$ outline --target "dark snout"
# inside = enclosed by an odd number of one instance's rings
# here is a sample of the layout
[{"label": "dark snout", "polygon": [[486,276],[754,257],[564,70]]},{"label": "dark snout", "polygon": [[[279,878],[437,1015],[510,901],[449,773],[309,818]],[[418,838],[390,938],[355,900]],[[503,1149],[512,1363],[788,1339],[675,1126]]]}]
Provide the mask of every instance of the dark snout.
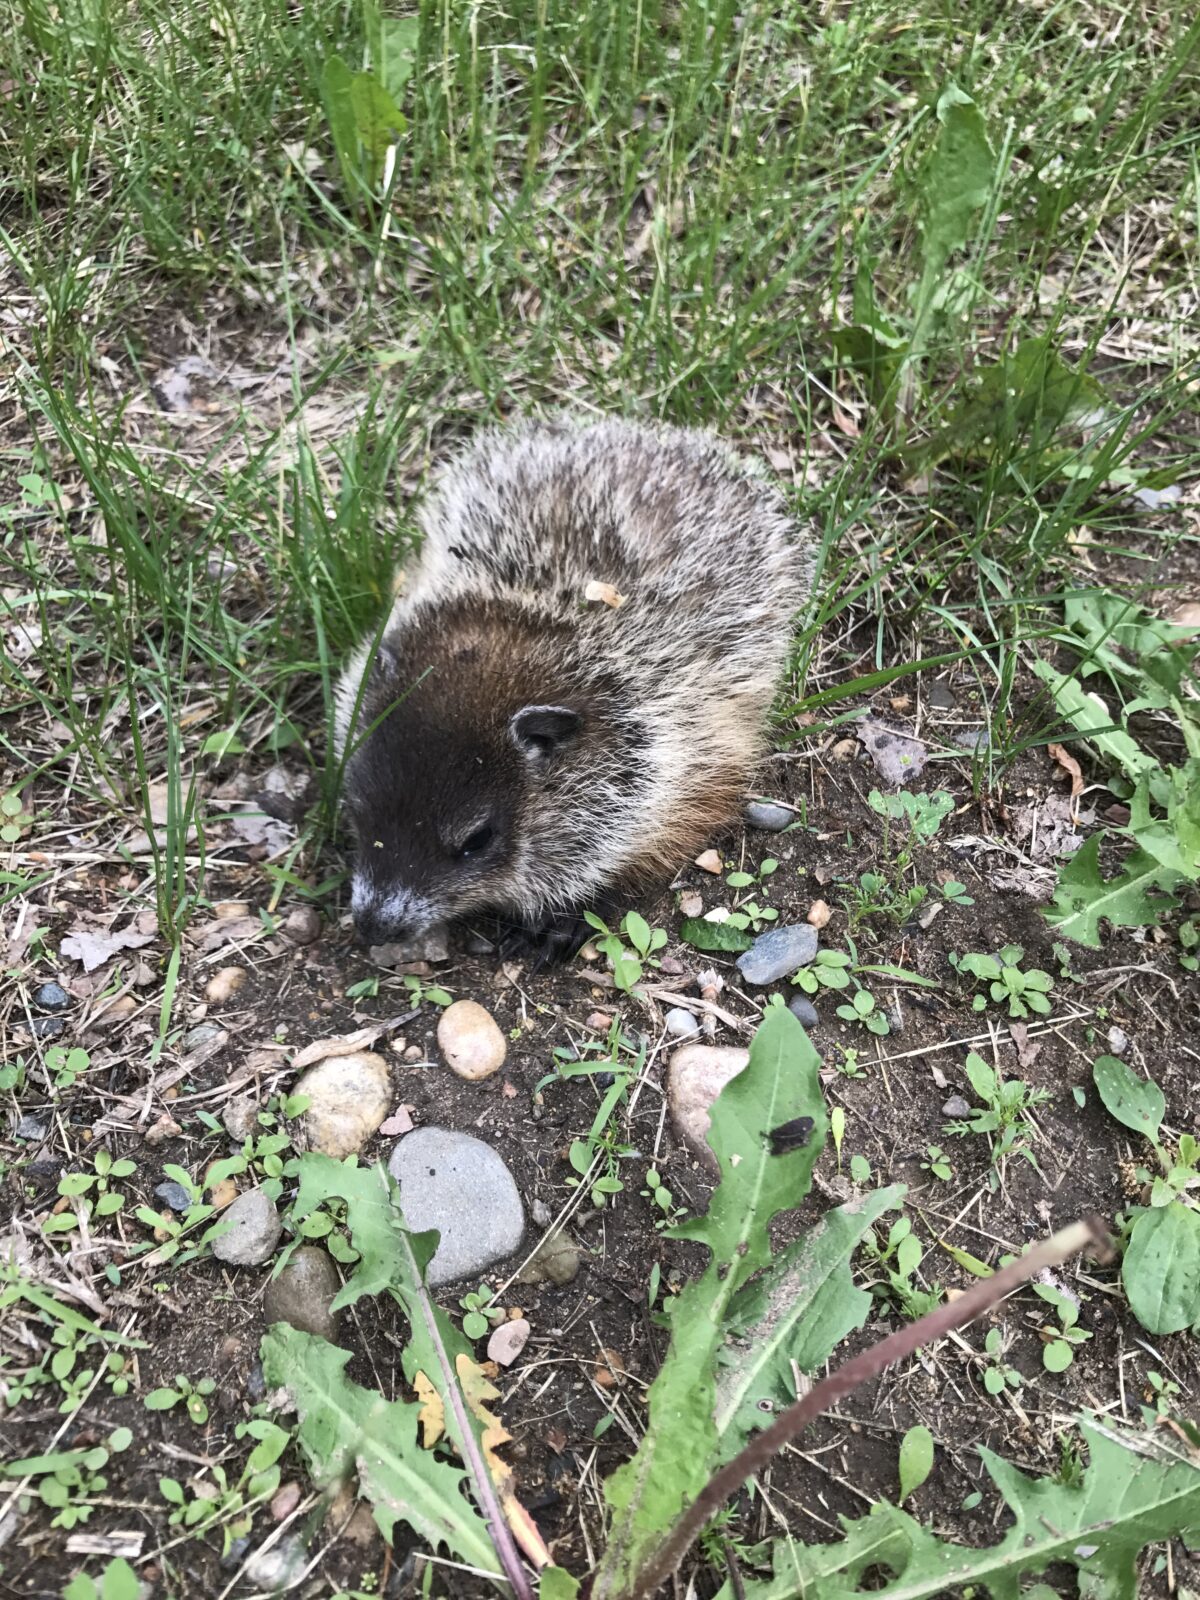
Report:
[{"label": "dark snout", "polygon": [[404,919],[388,915],[377,908],[368,906],[354,912],[354,927],[359,940],[368,947],[401,942],[411,937],[414,931],[412,923]]}]

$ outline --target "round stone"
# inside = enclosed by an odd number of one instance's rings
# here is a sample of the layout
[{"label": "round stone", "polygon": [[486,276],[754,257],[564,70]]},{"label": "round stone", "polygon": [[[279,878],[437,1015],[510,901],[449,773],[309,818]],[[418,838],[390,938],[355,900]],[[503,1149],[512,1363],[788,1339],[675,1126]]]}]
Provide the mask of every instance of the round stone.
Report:
[{"label": "round stone", "polygon": [[315,907],[304,904],[295,907],[289,913],[283,925],[283,932],[295,945],[306,946],[315,942],[321,933],[321,918]]},{"label": "round stone", "polygon": [[806,1030],[810,1030],[819,1024],[819,1016],[813,1003],[804,995],[796,995],[789,1001],[788,1008]]},{"label": "round stone", "polygon": [[771,929],[757,938],[751,948],[739,956],[736,964],[745,981],[756,986],[764,986],[776,981],[811,963],[818,948],[818,930],[808,923]]},{"label": "round stone", "polygon": [[682,1007],[676,1007],[667,1012],[664,1019],[665,1030],[674,1038],[687,1038],[697,1036],[700,1030],[699,1023],[691,1011]]},{"label": "round stone", "polygon": [[707,1142],[711,1108],[723,1088],[748,1065],[749,1052],[747,1048],[693,1044],[678,1049],[670,1059],[667,1076],[668,1103],[676,1130],[687,1146],[714,1172],[718,1170],[717,1160]]},{"label": "round stone", "polygon": [[33,1003],[39,1009],[46,1012],[59,1012],[65,1010],[70,1004],[70,995],[58,982],[49,981],[39,986],[33,995]]},{"label": "round stone", "polygon": [[364,1051],[325,1059],[317,1063],[295,1084],[293,1093],[307,1096],[311,1103],[302,1116],[309,1147],[339,1160],[357,1151],[376,1132],[390,1110],[391,1086],[387,1063],[377,1053]]},{"label": "round stone", "polygon": [[524,1212],[515,1181],[501,1157],[487,1143],[468,1135],[437,1127],[425,1127],[410,1133],[394,1148],[388,1167],[400,1188],[400,1198],[406,1224],[414,1232],[437,1229],[441,1239],[426,1273],[431,1288],[479,1273],[519,1248],[524,1229]]},{"label": "round stone", "polygon": [[439,1020],[437,1030],[438,1044],[451,1070],[458,1076],[469,1081],[479,1081],[496,1072],[505,1061],[507,1046],[503,1033],[486,1009],[473,1000],[459,1000],[446,1008]]},{"label": "round stone", "polygon": [[215,1258],[227,1264],[238,1266],[259,1266],[270,1257],[281,1234],[282,1228],[273,1200],[260,1188],[254,1188],[238,1196],[221,1215],[220,1225],[224,1231],[212,1241],[211,1249]]},{"label": "round stone", "polygon": [[491,1333],[487,1348],[487,1355],[489,1359],[504,1367],[510,1366],[523,1350],[531,1334],[531,1326],[528,1320],[522,1317],[504,1322]]},{"label": "round stone", "polygon": [[221,1005],[226,1003],[246,985],[247,974],[244,968],[229,966],[218,970],[209,980],[205,988],[205,998],[210,1004]]},{"label": "round stone", "polygon": [[744,814],[747,825],[752,828],[767,832],[781,832],[799,819],[795,809],[782,803],[768,800],[755,800],[746,805]]},{"label": "round stone", "polygon": [[264,1314],[267,1324],[283,1322],[303,1332],[307,1332],[332,1342],[336,1339],[337,1323],[331,1305],[341,1286],[337,1272],[330,1257],[321,1249],[311,1246],[296,1249],[278,1275],[268,1284],[264,1298]]},{"label": "round stone", "polygon": [[187,1190],[176,1181],[168,1180],[157,1186],[154,1191],[155,1196],[163,1200],[172,1211],[179,1212],[185,1212],[191,1203],[191,1199]]}]

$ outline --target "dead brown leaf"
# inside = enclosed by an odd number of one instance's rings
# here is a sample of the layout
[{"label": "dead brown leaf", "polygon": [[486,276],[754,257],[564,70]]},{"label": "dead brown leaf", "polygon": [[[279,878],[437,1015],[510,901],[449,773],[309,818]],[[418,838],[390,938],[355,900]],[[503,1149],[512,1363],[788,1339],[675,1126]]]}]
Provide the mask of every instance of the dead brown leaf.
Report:
[{"label": "dead brown leaf", "polygon": [[1050,743],[1047,747],[1049,755],[1071,778],[1071,798],[1077,797],[1084,790],[1084,781],[1082,771],[1078,760],[1060,744]]}]

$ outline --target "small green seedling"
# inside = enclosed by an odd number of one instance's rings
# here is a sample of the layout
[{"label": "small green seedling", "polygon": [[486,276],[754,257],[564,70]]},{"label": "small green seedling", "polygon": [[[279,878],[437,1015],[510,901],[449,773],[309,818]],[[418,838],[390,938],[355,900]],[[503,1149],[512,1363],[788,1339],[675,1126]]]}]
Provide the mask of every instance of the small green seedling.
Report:
[{"label": "small green seedling", "polygon": [[34,819],[25,809],[18,790],[12,790],[0,795],[0,842],[8,844],[16,843],[32,826]]},{"label": "small green seedling", "polygon": [[910,1219],[902,1214],[890,1227],[886,1240],[882,1244],[873,1229],[863,1237],[863,1248],[883,1276],[867,1286],[875,1297],[895,1306],[907,1320],[916,1320],[934,1309],[941,1301],[941,1290],[936,1285],[931,1291],[918,1288],[912,1280],[924,1257],[924,1249],[913,1231]]},{"label": "small green seedling", "polygon": [[737,870],[727,874],[725,881],[729,887],[738,890],[757,885],[762,888],[778,869],[779,860],[768,857],[763,860],[756,871]]},{"label": "small green seedling", "polygon": [[[1032,1012],[1044,1016],[1052,1010],[1047,996],[1053,987],[1053,980],[1049,974],[1038,968],[1023,970],[1019,964],[1024,956],[1023,946],[1012,944],[1004,947],[994,956],[978,953],[962,955],[951,953],[949,959],[956,971],[988,985],[988,992],[993,1002],[1007,1005],[1010,1017],[1021,1020]],[[972,1000],[973,1010],[983,1011],[987,1004],[987,995],[978,992]]]},{"label": "small green seedling", "polygon": [[82,1074],[90,1067],[90,1056],[87,1050],[77,1047],[52,1046],[45,1053],[45,1065],[56,1090],[66,1090],[71,1088]]},{"label": "small green seedling", "polygon": [[926,1159],[920,1163],[921,1169],[930,1173],[930,1175],[942,1181],[949,1181],[953,1175],[953,1170],[948,1158],[938,1145],[932,1144],[926,1148]]},{"label": "small green seedling", "polygon": [[851,981],[850,973],[851,957],[843,951],[819,949],[810,965],[801,969],[792,977],[791,982],[808,995],[816,994],[823,987],[835,990],[847,989]]},{"label": "small green seedling", "polygon": [[1003,1360],[1007,1345],[1000,1328],[992,1328],[986,1336],[984,1345],[985,1363],[982,1374],[983,1386],[990,1395],[997,1396],[1007,1388],[1018,1389],[1022,1383],[1021,1375]]},{"label": "small green seedling", "polygon": [[470,1292],[461,1298],[459,1302],[464,1311],[462,1326],[464,1336],[473,1341],[483,1338],[495,1327],[505,1321],[505,1313],[502,1307],[495,1305],[493,1291],[485,1284],[481,1283],[476,1291]]},{"label": "small green seedling", "polygon": [[0,1475],[9,1478],[38,1478],[37,1493],[43,1504],[54,1512],[50,1526],[68,1530],[88,1521],[92,1511],[94,1498],[104,1494],[109,1484],[103,1472],[113,1454],[120,1454],[132,1444],[133,1434],[128,1427],[113,1430],[104,1444],[90,1448],[70,1449],[7,1462],[0,1470]]},{"label": "small green seedling", "polygon": [[115,1160],[107,1150],[98,1150],[94,1158],[92,1172],[77,1172],[65,1174],[59,1181],[58,1192],[60,1196],[78,1200],[78,1206],[49,1217],[43,1225],[43,1232],[50,1234],[69,1231],[78,1226],[81,1219],[98,1219],[112,1215],[124,1206],[126,1196],[110,1188],[110,1183],[132,1175],[137,1169],[136,1162],[127,1158]]},{"label": "small green seedling", "polygon": [[901,790],[893,794],[884,795],[878,790],[872,790],[868,796],[868,803],[875,812],[890,821],[900,821],[907,824],[916,840],[926,842],[937,834],[944,819],[954,808],[953,798],[943,790],[927,794]]},{"label": "small green seedling", "polygon": [[685,1214],[682,1208],[675,1206],[673,1192],[665,1186],[657,1169],[651,1166],[646,1173],[646,1187],[640,1191],[643,1197],[648,1198],[661,1214],[655,1221],[655,1228],[664,1229],[674,1226]]},{"label": "small green seedling", "polygon": [[882,1036],[890,1033],[890,1025],[886,1017],[878,1008],[874,997],[866,989],[859,987],[850,1001],[836,1007],[836,1014],[848,1022],[859,1022],[873,1034]]},{"label": "small green seedling", "polygon": [[1079,1307],[1068,1295],[1050,1285],[1034,1282],[1031,1286],[1040,1297],[1053,1307],[1058,1317],[1058,1327],[1052,1323],[1044,1325],[1039,1331],[1043,1341],[1043,1364],[1046,1370],[1055,1373],[1062,1372],[1073,1362],[1076,1349],[1091,1339],[1092,1335],[1078,1327]]},{"label": "small green seedling", "polygon": [[154,1411],[169,1411],[182,1402],[191,1421],[198,1426],[207,1422],[209,1414],[207,1400],[216,1387],[215,1379],[207,1378],[201,1379],[194,1386],[184,1374],[175,1374],[175,1388],[162,1387],[152,1391],[144,1397],[143,1403],[147,1409]]},{"label": "small green seedling", "polygon": [[667,943],[667,932],[660,928],[652,929],[639,913],[632,911],[624,915],[619,932],[611,930],[597,914],[587,911],[584,920],[602,936],[595,940],[596,946],[609,962],[615,987],[622,992],[629,992],[641,978],[644,965],[659,966],[655,953]]},{"label": "small green seedling", "polygon": [[992,1155],[991,1187],[997,1187],[1007,1159],[1012,1156],[1022,1156],[1037,1169],[1037,1161],[1025,1137],[1032,1129],[1029,1112],[1050,1098],[1046,1091],[1032,1088],[1023,1081],[1015,1079],[1006,1081],[973,1051],[967,1058],[964,1069],[975,1094],[983,1103],[984,1109],[973,1112],[971,1118],[945,1125],[944,1133],[958,1137],[981,1133],[989,1138]]}]

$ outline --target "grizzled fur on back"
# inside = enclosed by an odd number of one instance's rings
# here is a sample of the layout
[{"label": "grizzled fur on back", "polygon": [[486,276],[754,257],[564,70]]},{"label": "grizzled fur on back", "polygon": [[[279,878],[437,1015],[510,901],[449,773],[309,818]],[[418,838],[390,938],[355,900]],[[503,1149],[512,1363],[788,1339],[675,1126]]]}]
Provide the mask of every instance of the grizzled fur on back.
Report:
[{"label": "grizzled fur on back", "polygon": [[[579,910],[603,892],[670,874],[736,814],[763,741],[765,721],[789,651],[792,617],[806,596],[810,562],[778,493],[714,439],[702,433],[609,420],[586,424],[560,419],[486,431],[447,467],[420,511],[421,553],[404,572],[373,663],[369,640],[355,652],[337,692],[337,742],[346,757],[345,800],[358,840],[352,903],[360,929],[370,939],[398,937],[485,907],[535,925],[555,913]],[[584,600],[588,583],[608,584],[625,598],[619,607]]]}]

